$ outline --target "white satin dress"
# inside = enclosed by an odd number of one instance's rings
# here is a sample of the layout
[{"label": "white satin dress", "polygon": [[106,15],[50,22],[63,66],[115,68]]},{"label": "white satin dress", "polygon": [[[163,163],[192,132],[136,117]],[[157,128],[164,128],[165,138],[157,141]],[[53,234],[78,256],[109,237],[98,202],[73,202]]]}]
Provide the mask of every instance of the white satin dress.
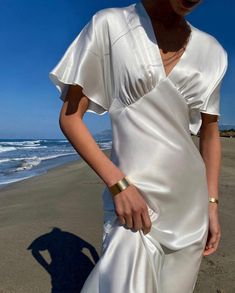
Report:
[{"label": "white satin dress", "polygon": [[115,213],[112,197],[106,186],[103,193],[104,221],[103,245],[100,259],[90,274],[80,293],[193,293],[208,234],[208,193],[205,164],[190,135],[197,134],[201,125],[201,112],[220,116],[220,87],[227,68],[227,53],[220,43],[212,36],[198,29],[190,24],[191,32],[186,49],[177,64],[167,77],[166,75],[150,18],[141,1],[125,7],[106,8],[96,12],[65,52],[60,61],[48,75],[60,92],[60,98],[64,101],[69,84],[80,84],[83,88],[83,93],[90,99],[88,111],[101,115],[108,112],[112,123],[113,138],[111,159],[127,176],[132,183],[137,187],[147,203],[152,224],[151,231],[144,236],[142,230],[135,232],[121,225]]}]

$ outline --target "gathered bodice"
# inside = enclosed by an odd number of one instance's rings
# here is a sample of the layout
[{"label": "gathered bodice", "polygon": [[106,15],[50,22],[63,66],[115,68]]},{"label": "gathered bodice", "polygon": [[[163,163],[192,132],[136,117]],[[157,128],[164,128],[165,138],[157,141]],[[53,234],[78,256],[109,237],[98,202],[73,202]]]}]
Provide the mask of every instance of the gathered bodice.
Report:
[{"label": "gathered bodice", "polygon": [[[142,3],[140,2],[127,7],[132,11],[128,13],[120,15],[117,13],[107,20],[112,22],[109,26],[108,37],[109,35],[109,52],[104,52],[104,64],[109,64],[109,70],[105,71],[105,77],[112,86],[108,89],[108,95],[111,96],[110,114],[121,107],[127,107],[152,91],[162,80],[166,79],[170,80],[185,100],[188,106],[190,122],[189,127],[192,133],[196,134],[199,129],[201,121],[200,114],[200,110],[205,111],[210,95],[222,79],[226,69],[226,53],[223,48],[214,37],[196,28],[187,21],[191,29],[191,33],[185,50],[177,63],[168,75],[166,76],[157,42],[151,21]],[[119,30],[117,26],[111,24],[116,23],[122,23]],[[122,17],[122,20],[118,20],[117,17]],[[112,16],[112,9],[110,13]]]}]

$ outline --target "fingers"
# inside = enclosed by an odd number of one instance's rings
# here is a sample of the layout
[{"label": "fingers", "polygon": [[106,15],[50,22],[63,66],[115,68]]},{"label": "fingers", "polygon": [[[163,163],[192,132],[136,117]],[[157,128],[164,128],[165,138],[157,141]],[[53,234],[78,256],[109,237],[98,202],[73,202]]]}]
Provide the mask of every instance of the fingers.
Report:
[{"label": "fingers", "polygon": [[120,224],[126,226],[128,228],[132,228],[133,226],[133,222],[131,212],[127,211],[123,211],[118,209],[117,208],[116,213],[117,214]]},{"label": "fingers", "polygon": [[150,232],[152,224],[147,208],[142,214],[143,226],[144,226],[143,230],[144,234],[146,234]]},{"label": "fingers", "polygon": [[127,228],[132,229],[136,231],[142,229],[146,235],[150,230],[152,225],[148,211],[148,207],[141,195],[136,188],[132,184],[128,189],[121,192],[117,195],[114,198],[115,207],[115,211],[119,219],[120,224],[125,226]]},{"label": "fingers", "polygon": [[145,208],[143,208],[137,211],[138,210],[131,212],[119,212],[118,215],[119,220],[120,224],[125,226],[125,227],[134,230],[132,231],[137,231],[141,229],[144,233],[145,234],[149,233],[151,228],[152,224],[148,211],[147,207]]},{"label": "fingers", "polygon": [[139,212],[135,211],[133,215],[133,228],[136,232],[137,231],[141,229],[143,225],[141,216],[141,212]]},{"label": "fingers", "polygon": [[131,212],[127,212],[125,215],[126,222],[126,226],[131,229],[133,226],[133,222]]},{"label": "fingers", "polygon": [[217,244],[214,248],[214,246],[210,246],[210,248],[205,248],[203,255],[206,256],[207,256],[213,253],[217,250],[218,245]]},{"label": "fingers", "polygon": [[119,215],[119,217],[118,215],[119,221],[121,225],[125,225],[126,223],[125,218],[124,217]]},{"label": "fingers", "polygon": [[207,241],[203,255],[206,256],[207,256],[213,253],[217,250],[219,244],[220,238],[221,236],[219,231],[215,233],[212,233],[214,234],[209,233]]}]

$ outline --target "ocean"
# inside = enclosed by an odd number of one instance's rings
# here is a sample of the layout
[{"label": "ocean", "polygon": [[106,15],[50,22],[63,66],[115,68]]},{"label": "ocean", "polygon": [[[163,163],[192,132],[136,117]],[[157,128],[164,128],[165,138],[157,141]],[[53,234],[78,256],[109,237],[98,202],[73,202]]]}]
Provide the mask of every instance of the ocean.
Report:
[{"label": "ocean", "polygon": [[[81,157],[74,149],[66,138],[64,139],[0,139],[0,189],[8,184],[45,173],[51,168],[62,165],[68,162],[77,160]],[[112,130],[108,129],[93,136],[99,147],[103,150],[112,148]],[[220,130],[235,129],[235,125],[220,125]]]},{"label": "ocean", "polygon": [[[50,169],[68,162],[78,160],[80,156],[71,145],[67,139],[0,139],[0,189],[8,184],[45,173]],[[107,149],[111,149],[112,143],[111,135],[104,132],[104,134],[101,134],[94,137],[97,143],[102,150]]]}]

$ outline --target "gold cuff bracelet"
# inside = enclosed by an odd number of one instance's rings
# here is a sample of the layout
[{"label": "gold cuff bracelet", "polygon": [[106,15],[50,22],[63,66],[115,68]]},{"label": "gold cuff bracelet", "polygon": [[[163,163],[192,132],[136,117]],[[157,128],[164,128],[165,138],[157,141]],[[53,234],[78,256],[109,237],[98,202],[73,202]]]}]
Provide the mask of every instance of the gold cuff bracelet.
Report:
[{"label": "gold cuff bracelet", "polygon": [[129,182],[127,177],[125,176],[124,178],[120,180],[116,183],[110,187],[108,187],[113,196],[114,196],[120,192],[126,189],[131,183]]}]

